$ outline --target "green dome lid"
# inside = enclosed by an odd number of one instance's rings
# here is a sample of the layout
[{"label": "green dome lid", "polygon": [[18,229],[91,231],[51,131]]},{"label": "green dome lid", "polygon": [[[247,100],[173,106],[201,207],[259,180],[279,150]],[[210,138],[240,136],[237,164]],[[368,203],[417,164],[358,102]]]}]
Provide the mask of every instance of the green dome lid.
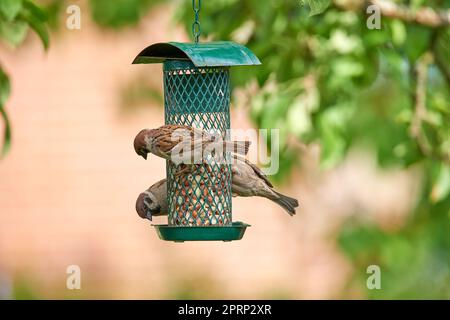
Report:
[{"label": "green dome lid", "polygon": [[157,43],[149,46],[139,53],[132,64],[142,64],[161,63],[167,60],[189,60],[197,67],[212,67],[250,65],[260,65],[261,63],[251,50],[244,46],[230,41],[215,41],[217,42],[193,43],[181,43],[177,42]]}]

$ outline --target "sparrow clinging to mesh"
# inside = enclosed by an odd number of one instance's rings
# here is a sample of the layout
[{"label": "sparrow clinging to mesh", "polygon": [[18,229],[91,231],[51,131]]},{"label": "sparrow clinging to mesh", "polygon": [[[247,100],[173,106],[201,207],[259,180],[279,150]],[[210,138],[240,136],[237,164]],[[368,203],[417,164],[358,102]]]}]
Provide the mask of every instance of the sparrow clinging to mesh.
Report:
[{"label": "sparrow clinging to mesh", "polygon": [[154,184],[146,190],[139,195],[136,201],[136,210],[139,216],[144,219],[147,219],[151,221],[153,216],[168,215],[167,192],[167,186],[166,179],[163,179]]},{"label": "sparrow clinging to mesh", "polygon": [[198,156],[202,161],[203,153],[206,148],[216,145],[221,147],[225,150],[240,154],[247,154],[250,145],[250,141],[224,141],[220,137],[192,127],[180,125],[165,125],[155,129],[142,129],[137,135],[134,140],[134,148],[136,153],[146,159],[148,153],[152,153],[167,160],[173,160],[172,155],[172,151],[179,150],[183,147],[187,147],[193,157]]},{"label": "sparrow clinging to mesh", "polygon": [[[232,174],[232,190],[233,196],[249,197],[256,196],[267,198],[278,204],[291,216],[295,214],[295,208],[299,206],[298,200],[282,194],[274,190],[271,183],[258,167],[247,160],[240,157],[234,157],[235,161],[231,166]],[[152,215],[168,215],[167,186],[166,179],[156,183],[140,195],[136,204],[136,209],[141,217],[151,220]]]}]

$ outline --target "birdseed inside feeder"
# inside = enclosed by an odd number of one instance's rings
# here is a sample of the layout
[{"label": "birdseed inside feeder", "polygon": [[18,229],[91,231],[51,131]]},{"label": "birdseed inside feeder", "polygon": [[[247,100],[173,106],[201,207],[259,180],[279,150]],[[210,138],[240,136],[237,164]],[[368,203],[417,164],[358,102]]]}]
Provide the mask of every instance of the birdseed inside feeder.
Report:
[{"label": "birdseed inside feeder", "polygon": [[[164,87],[165,125],[174,124],[191,126],[209,132],[219,132],[224,140],[229,140],[227,129],[230,129],[230,79],[229,70],[231,66],[259,65],[260,61],[249,49],[236,43],[223,41],[204,43],[180,43],[174,42],[154,44],[144,49],[134,60],[133,64],[163,63]],[[173,241],[216,240],[230,241],[241,239],[248,225],[241,222],[232,222],[231,164],[220,164],[212,161],[205,164],[196,165],[192,172],[177,176],[179,167],[169,160],[166,164],[168,211],[168,225],[155,225],[160,239]]]}]

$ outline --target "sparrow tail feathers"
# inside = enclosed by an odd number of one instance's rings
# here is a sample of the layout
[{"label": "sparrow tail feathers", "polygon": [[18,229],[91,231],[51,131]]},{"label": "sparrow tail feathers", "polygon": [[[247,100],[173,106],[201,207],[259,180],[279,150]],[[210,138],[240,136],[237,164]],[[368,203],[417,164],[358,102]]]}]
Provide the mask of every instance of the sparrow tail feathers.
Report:
[{"label": "sparrow tail feathers", "polygon": [[275,191],[274,192],[280,197],[277,199],[272,199],[272,201],[273,201],[285,209],[287,213],[291,216],[295,215],[295,208],[299,206],[298,200],[287,196]]}]

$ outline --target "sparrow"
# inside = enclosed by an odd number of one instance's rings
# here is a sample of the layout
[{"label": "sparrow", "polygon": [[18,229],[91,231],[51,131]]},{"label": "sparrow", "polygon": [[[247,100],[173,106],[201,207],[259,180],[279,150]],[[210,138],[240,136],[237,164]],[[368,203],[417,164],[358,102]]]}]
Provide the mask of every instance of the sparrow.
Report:
[{"label": "sparrow", "polygon": [[[292,217],[295,213],[295,208],[299,206],[298,200],[282,194],[273,189],[273,185],[259,168],[246,159],[235,157],[236,161],[231,165],[232,175],[232,192],[233,196],[249,197],[256,196],[267,198],[278,204]],[[136,204],[136,209],[140,217],[152,220],[152,215],[159,216],[168,214],[167,191],[167,184],[165,178],[153,185],[148,189],[139,195]]]},{"label": "sparrow", "polygon": [[168,215],[167,189],[166,178],[157,182],[151,186],[146,190],[139,195],[136,201],[136,210],[138,214],[141,218],[150,220],[151,222],[153,216]]},{"label": "sparrow", "polygon": [[[179,150],[183,147],[188,147],[192,152],[192,156],[199,155],[202,160],[203,153],[208,146],[210,147],[217,143],[222,145],[223,149],[232,152],[245,155],[249,151],[250,141],[224,141],[217,137],[202,130],[187,126],[181,125],[165,125],[155,129],[143,129],[137,134],[134,140],[134,149],[136,153],[146,159],[148,153],[152,153],[167,160],[172,160],[172,151]],[[185,140],[187,134],[190,139]]]},{"label": "sparrow", "polygon": [[246,197],[257,196],[266,198],[274,202],[279,205],[292,217],[295,213],[295,208],[299,206],[299,203],[297,199],[284,195],[274,190],[274,187],[265,174],[255,165],[246,159],[240,157],[234,156],[235,160],[231,165],[232,177],[232,190],[233,194],[242,197]]}]

